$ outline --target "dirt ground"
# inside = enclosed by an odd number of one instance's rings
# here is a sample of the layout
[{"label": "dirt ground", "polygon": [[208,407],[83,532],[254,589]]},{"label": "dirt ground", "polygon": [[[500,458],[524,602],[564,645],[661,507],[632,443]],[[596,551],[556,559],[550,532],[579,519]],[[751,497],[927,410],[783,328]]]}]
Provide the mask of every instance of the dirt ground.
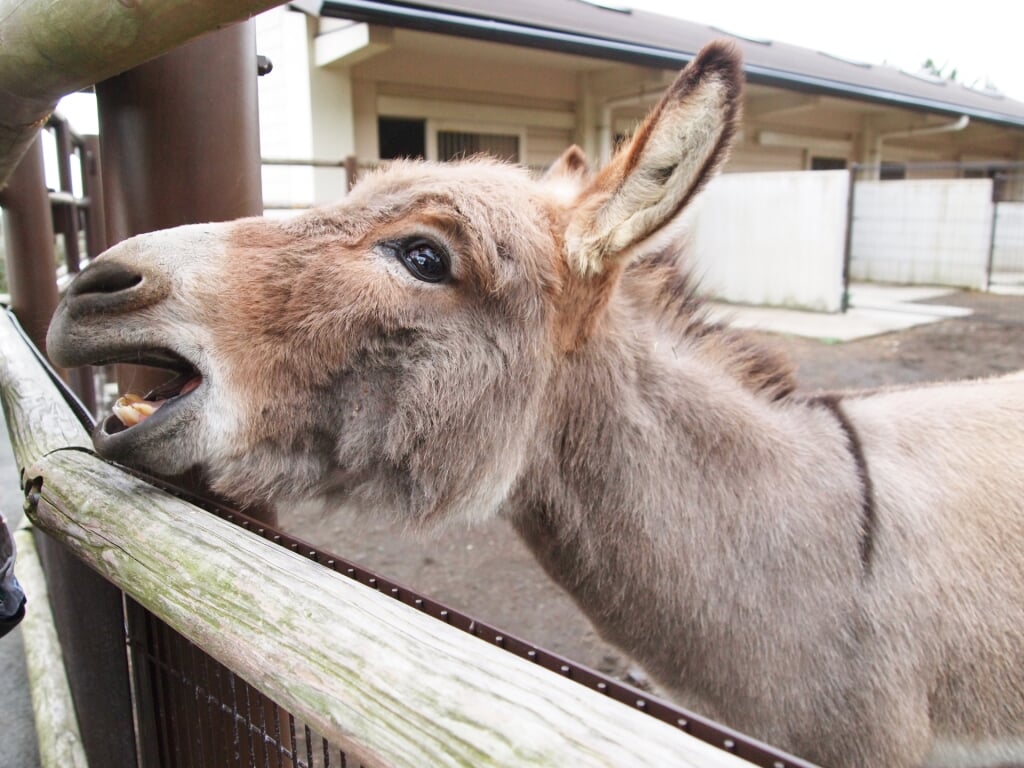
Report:
[{"label": "dirt ground", "polygon": [[[612,675],[643,684],[643,673],[621,653],[603,642],[568,597],[550,582],[506,523],[498,519],[469,529],[456,527],[426,540],[379,521],[308,514],[281,520],[282,528],[315,544],[357,562],[535,644]],[[797,365],[802,390],[866,388],[895,384],[978,377],[1024,369],[1024,298],[974,293],[961,293],[933,300],[938,303],[972,308],[972,316],[852,342],[832,344],[801,338],[758,334],[764,341],[785,351]]]}]

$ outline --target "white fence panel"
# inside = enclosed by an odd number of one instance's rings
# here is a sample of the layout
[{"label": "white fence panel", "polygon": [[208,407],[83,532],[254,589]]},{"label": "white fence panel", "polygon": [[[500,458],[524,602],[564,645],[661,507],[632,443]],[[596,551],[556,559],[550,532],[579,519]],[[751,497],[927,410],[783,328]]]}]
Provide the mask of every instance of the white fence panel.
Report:
[{"label": "white fence panel", "polygon": [[984,289],[992,234],[992,181],[988,179],[931,180],[860,181],[856,183],[853,224],[851,274],[852,280],[908,284],[928,284]]},{"label": "white fence panel", "polygon": [[735,303],[781,306],[828,312],[840,311],[843,291],[842,277],[849,184],[847,171],[807,172],[730,173],[715,178],[705,190],[693,220],[693,245],[695,268],[707,292],[719,299]]},{"label": "white fence panel", "polygon": [[1024,202],[1002,202],[997,204],[993,261],[993,282],[1014,278],[1018,281],[1024,278]]}]

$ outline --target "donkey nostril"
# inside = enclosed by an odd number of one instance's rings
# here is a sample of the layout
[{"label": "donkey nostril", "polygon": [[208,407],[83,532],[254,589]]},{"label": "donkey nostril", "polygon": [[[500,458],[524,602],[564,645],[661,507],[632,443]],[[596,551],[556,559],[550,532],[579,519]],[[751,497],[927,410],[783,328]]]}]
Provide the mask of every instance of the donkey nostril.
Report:
[{"label": "donkey nostril", "polygon": [[73,281],[68,290],[68,295],[77,297],[89,294],[113,294],[132,289],[142,283],[143,277],[140,273],[122,264],[115,262],[98,261],[87,268]]}]

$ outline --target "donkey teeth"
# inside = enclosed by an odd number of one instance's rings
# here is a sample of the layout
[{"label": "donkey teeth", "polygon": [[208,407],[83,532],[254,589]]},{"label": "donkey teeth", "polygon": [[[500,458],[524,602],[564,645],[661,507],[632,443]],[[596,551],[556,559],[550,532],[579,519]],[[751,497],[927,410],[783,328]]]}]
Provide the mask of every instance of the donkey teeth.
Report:
[{"label": "donkey teeth", "polygon": [[127,427],[133,427],[153,415],[163,402],[150,402],[137,395],[129,393],[116,400],[112,408],[114,415]]}]

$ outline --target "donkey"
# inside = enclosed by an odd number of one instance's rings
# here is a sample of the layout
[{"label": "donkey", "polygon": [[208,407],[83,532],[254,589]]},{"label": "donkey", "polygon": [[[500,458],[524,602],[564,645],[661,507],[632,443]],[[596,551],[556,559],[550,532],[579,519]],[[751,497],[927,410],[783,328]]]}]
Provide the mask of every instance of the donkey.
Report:
[{"label": "donkey", "polygon": [[817,396],[798,394],[789,364],[741,334],[708,322],[679,256],[679,215],[725,158],[740,115],[742,66],[732,47],[715,42],[699,53],[608,166],[592,174],[579,148],[569,149],[542,179],[511,165],[479,158],[452,164],[400,161],[364,178],[341,203],[286,220],[253,219],[182,227],[128,239],[92,263],[70,287],[49,329],[49,352],[60,366],[132,361],[171,369],[176,377],[145,397],[125,397],[93,436],[100,455],[166,474],[202,466],[215,491],[249,505],[313,497],[422,525],[506,515],[552,578],[572,595],[602,635],[635,657],[669,693],[736,728],[827,766],[995,765],[1024,759],[1024,380],[1017,378]]}]

